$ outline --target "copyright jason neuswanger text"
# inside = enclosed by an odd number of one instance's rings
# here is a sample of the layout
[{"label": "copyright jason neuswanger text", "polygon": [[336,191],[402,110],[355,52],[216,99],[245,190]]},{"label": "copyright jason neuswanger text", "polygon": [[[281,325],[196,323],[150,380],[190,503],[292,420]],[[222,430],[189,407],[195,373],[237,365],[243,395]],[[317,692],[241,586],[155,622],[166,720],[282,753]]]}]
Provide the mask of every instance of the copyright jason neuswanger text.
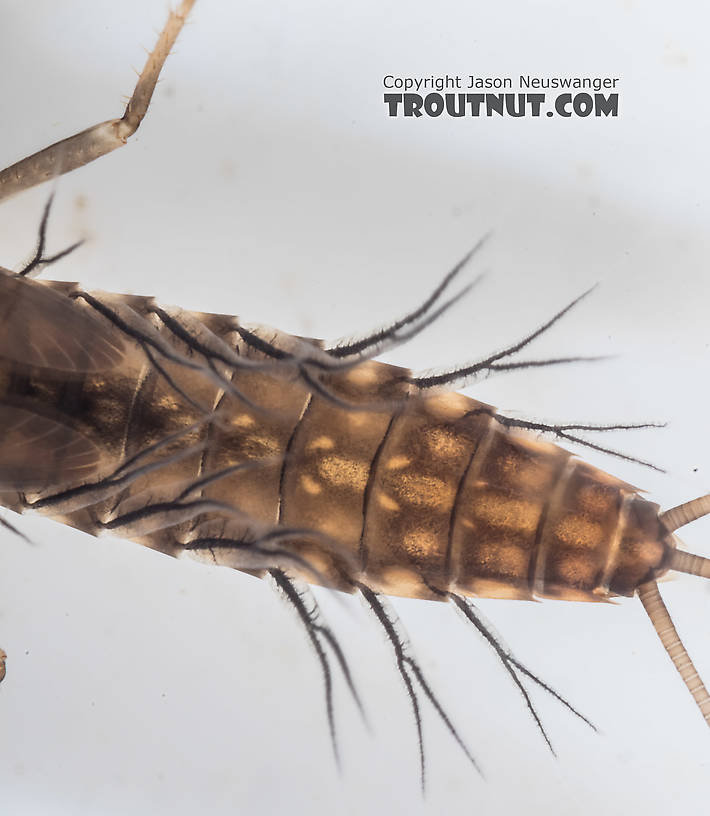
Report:
[{"label": "copyright jason neuswanger text", "polygon": [[518,75],[517,80],[510,77],[491,77],[451,74],[417,77],[388,74],[383,78],[384,102],[389,117],[437,117],[442,115],[452,117],[491,117],[495,116],[530,117],[617,117],[619,108],[618,77],[563,76],[559,77],[539,77],[528,75]]}]

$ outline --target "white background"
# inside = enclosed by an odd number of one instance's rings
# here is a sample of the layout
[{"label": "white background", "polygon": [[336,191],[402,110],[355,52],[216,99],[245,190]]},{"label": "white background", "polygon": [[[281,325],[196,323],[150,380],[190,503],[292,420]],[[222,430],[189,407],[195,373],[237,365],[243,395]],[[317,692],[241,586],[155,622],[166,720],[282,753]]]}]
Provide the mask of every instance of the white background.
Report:
[{"label": "white background", "polygon": [[[667,468],[666,476],[583,450],[580,455],[643,488],[665,508],[710,490],[708,315],[707,16],[696,3],[624,2],[526,4],[373,2],[227,3],[199,0],[142,128],[128,146],[59,182],[50,235],[55,250],[84,235],[89,242],[51,273],[99,289],[147,294],[196,310],[230,312],[292,332],[331,339],[376,327],[418,303],[462,254],[490,229],[494,234],[466,274],[487,273],[475,292],[422,337],[387,358],[419,369],[469,360],[516,340],[595,282],[601,286],[529,354],[613,354],[611,361],[493,378],[470,387],[469,393],[520,417],[601,422],[669,420],[668,429],[614,435],[605,442]],[[266,585],[241,574],[174,561],[115,538],[97,539],[30,517],[14,520],[37,542],[33,548],[4,533],[0,539],[0,643],[9,654],[7,678],[0,688],[0,798],[10,814],[332,813],[474,812],[481,814],[703,813],[707,802],[710,736],[635,599],[612,605],[482,601],[481,606],[522,659],[595,721],[603,733],[596,736],[545,696],[535,695],[560,758],[551,758],[506,675],[476,636],[446,606],[405,600],[396,605],[432,684],[486,772],[484,781],[472,771],[429,707],[424,705],[430,791],[421,801],[412,715],[382,634],[357,601],[318,597],[346,649],[373,726],[368,736],[339,683],[336,704],[344,769],[338,776],[328,742],[321,677],[297,620]],[[167,11],[162,2],[4,2],[0,3],[1,166],[119,112]],[[387,119],[382,99],[384,74],[619,76],[619,119]],[[663,591],[704,676],[710,680],[709,593],[700,579],[678,578]],[[0,208],[0,264],[16,267],[32,248],[46,187],[17,197]],[[708,526],[699,521],[683,535],[689,548],[707,552]]]}]

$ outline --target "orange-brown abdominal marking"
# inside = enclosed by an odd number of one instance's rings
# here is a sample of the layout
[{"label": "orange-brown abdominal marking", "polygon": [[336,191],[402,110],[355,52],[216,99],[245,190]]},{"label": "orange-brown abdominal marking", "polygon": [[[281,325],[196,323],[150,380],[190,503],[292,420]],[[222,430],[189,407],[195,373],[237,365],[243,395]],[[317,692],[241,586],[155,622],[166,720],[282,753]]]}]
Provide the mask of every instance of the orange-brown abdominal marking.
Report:
[{"label": "orange-brown abdominal marking", "polygon": [[[341,410],[313,395],[289,441],[279,518],[291,524],[316,529],[342,544],[341,550],[360,552],[359,578],[381,593],[436,599],[431,588],[482,597],[524,598],[545,597],[573,600],[597,600],[613,595],[632,595],[639,585],[662,566],[670,543],[658,520],[657,506],[640,498],[634,488],[574,458],[556,446],[506,428],[496,421],[493,409],[456,393],[427,394],[414,389],[397,411],[357,413]],[[400,370],[369,362],[380,369],[380,383],[401,376]]]}]

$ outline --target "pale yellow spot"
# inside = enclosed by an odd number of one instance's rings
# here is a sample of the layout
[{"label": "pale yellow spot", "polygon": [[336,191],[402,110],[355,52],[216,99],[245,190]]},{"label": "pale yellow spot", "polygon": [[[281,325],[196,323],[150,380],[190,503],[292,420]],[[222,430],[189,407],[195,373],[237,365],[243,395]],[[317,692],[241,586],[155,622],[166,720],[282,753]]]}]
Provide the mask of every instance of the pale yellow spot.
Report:
[{"label": "pale yellow spot", "polygon": [[247,428],[255,426],[255,420],[251,415],[244,413],[231,417],[231,425],[238,428]]},{"label": "pale yellow spot", "polygon": [[411,458],[403,455],[397,455],[390,458],[385,464],[385,468],[389,470],[395,470],[405,468],[411,464]]},{"label": "pale yellow spot", "polygon": [[385,509],[391,511],[396,512],[400,510],[400,505],[393,499],[383,492],[378,492],[377,496],[377,500],[381,507]]},{"label": "pale yellow spot", "polygon": [[301,486],[306,492],[312,495],[319,495],[322,491],[322,487],[311,477],[307,475],[303,475],[300,479]]},{"label": "pale yellow spot", "polygon": [[349,518],[347,514],[341,514],[336,513],[319,519],[318,524],[318,529],[338,542],[345,543],[350,550],[355,551],[358,545],[361,529],[361,515],[356,519]]},{"label": "pale yellow spot", "polygon": [[417,572],[413,569],[408,569],[398,566],[382,567],[380,571],[379,591],[385,594],[416,598],[422,594],[423,587],[421,579]]},{"label": "pale yellow spot", "polygon": [[366,487],[369,472],[369,468],[365,463],[335,456],[330,456],[322,459],[318,462],[318,471],[322,478],[334,485],[342,487],[349,487],[362,490]]},{"label": "pale yellow spot", "polygon": [[331,437],[323,435],[318,437],[306,445],[306,451],[330,450],[333,449],[335,445],[334,441]]},{"label": "pale yellow spot", "polygon": [[480,404],[460,394],[449,392],[432,395],[426,398],[426,408],[428,413],[435,417],[449,420],[458,418],[465,413],[479,406]]},{"label": "pale yellow spot", "polygon": [[345,418],[349,425],[353,428],[357,429],[367,426],[372,420],[372,415],[366,411],[350,411],[346,413]]},{"label": "pale yellow spot", "polygon": [[361,386],[369,385],[378,381],[378,369],[379,365],[369,361],[360,364],[356,366],[348,373],[347,377],[351,383]]}]

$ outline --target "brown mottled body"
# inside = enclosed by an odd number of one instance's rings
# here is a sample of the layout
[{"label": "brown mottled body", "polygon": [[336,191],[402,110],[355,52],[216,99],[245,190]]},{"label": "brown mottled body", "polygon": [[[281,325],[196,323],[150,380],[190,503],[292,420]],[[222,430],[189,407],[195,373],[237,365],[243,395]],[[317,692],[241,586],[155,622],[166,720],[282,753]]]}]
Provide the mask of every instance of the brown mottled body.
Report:
[{"label": "brown mottled body", "polygon": [[[134,319],[167,345],[168,356],[103,316],[70,284],[0,281],[0,502],[18,510],[33,509],[92,533],[109,532],[178,557],[183,552],[256,575],[267,573],[300,620],[321,665],[329,727],[336,748],[332,669],[339,670],[359,703],[343,653],[312,595],[291,576],[349,591],[355,586],[390,643],[417,727],[423,787],[424,753],[419,696],[430,701],[449,732],[471,758],[422,673],[382,593],[449,600],[491,647],[520,692],[545,741],[553,748],[523,684],[529,681],[551,691],[514,656],[463,594],[512,598],[546,597],[591,600],[637,591],[663,643],[709,724],[710,700],[659,597],[654,580],[668,568],[710,577],[710,562],[675,549],[671,531],[710,510],[708,496],[661,515],[632,488],[530,435],[514,430],[488,406],[452,393],[419,390],[404,370],[362,359],[334,374],[309,364],[282,365],[247,341],[231,316],[181,314],[192,335],[224,341],[230,352],[266,365],[252,369],[205,357],[167,330],[148,299],[98,295],[98,304],[135,311]],[[123,117],[84,130],[0,172],[0,199],[68,171],[122,144],[144,116],[157,75],[191,2],[183,0],[148,60]],[[192,203],[203,201],[192,185],[156,184],[151,168],[127,184],[107,182],[115,205],[122,188],[130,197],[113,211],[139,213],[144,232],[134,223],[122,240],[131,258],[109,257],[112,267],[159,268],[167,243],[153,215],[170,213],[153,195],[158,189],[189,190]],[[171,620],[180,654],[187,648],[191,659],[176,674],[196,677],[197,704],[205,700],[230,648],[202,650],[220,660],[202,659],[195,644],[217,629],[218,608],[198,602],[206,615],[195,630]],[[239,174],[235,180],[250,212],[261,212],[260,202],[276,201],[268,231],[271,244],[291,248],[287,224],[303,197],[268,190],[281,173]],[[204,162],[231,177],[235,145],[249,145],[250,124],[242,103],[228,123],[229,138],[219,146],[220,127],[203,129],[211,141],[199,164],[199,178],[215,178]],[[230,714],[227,744],[210,727],[209,712],[200,710],[197,743],[188,721],[182,729],[194,748],[205,733],[232,770],[239,743],[258,747]],[[278,744],[289,729],[304,734],[303,720],[280,716],[287,699],[267,699],[260,688],[240,694],[229,679],[228,701],[246,702],[249,712],[278,712]],[[94,699],[94,692],[63,670],[63,691],[43,648],[34,667],[46,687],[60,690],[63,710],[75,721],[71,692]],[[32,754],[31,766],[43,772],[30,720],[55,723],[56,705],[48,713],[40,701],[4,740],[18,765],[16,732]],[[123,649],[104,637],[111,624],[95,632],[108,650],[121,649],[110,675],[127,685],[142,674],[140,642]],[[509,356],[547,330],[543,327],[509,350],[481,362],[481,374],[569,360],[529,362]],[[215,247],[230,230],[241,209],[217,193]],[[264,329],[258,335],[300,355],[325,355],[317,346]],[[492,697],[477,670],[464,697],[474,716]],[[405,336],[439,315],[452,300],[437,299],[449,276],[430,299],[428,319],[398,322]],[[260,256],[261,229],[258,224],[235,239],[240,258]],[[144,745],[139,717],[123,717],[118,699],[119,729],[101,729]],[[18,710],[16,691],[35,688],[12,670],[0,690],[12,710]],[[177,148],[189,120],[164,98],[175,115],[161,138]],[[247,615],[223,616],[232,625],[263,631],[264,619],[250,602]],[[43,632],[28,617],[26,635],[10,650],[13,663]],[[323,155],[347,159],[355,142],[333,142],[327,127]],[[321,195],[340,224],[352,221],[337,192]],[[170,178],[184,178],[190,156],[180,151],[170,158]],[[279,648],[272,669],[291,678],[294,657]],[[22,272],[34,273],[44,266],[44,215],[37,254]],[[580,276],[595,279],[609,258],[602,251]],[[249,675],[250,644],[241,639],[239,677]],[[527,247],[526,232],[505,230],[504,242]],[[200,758],[208,787],[215,770],[206,747]],[[304,192],[299,155],[289,165],[300,169],[288,189]],[[121,776],[130,777],[123,762],[139,755],[119,744]],[[63,98],[68,102],[82,95],[73,75]],[[82,650],[83,638],[63,632],[71,640],[70,658]],[[151,755],[147,763],[135,760],[136,777],[155,764]],[[246,234],[258,237],[251,252],[241,252]],[[156,604],[150,606],[133,610],[146,622]],[[21,536],[24,523],[15,527],[0,516],[0,524]],[[659,694],[649,704],[655,716],[665,700]],[[161,249],[151,262],[144,257],[149,245]],[[552,301],[557,296],[548,276],[544,287]],[[467,367],[446,373],[452,385]],[[63,104],[56,126],[71,119]],[[201,223],[189,207],[189,230]],[[0,648],[0,682],[5,674],[5,654]],[[387,288],[376,285],[370,296],[384,297]],[[496,720],[493,734],[505,737],[506,729]],[[30,50],[23,48],[15,61],[20,67]],[[389,778],[383,801],[397,787]],[[226,378],[245,398],[237,396],[220,377]],[[85,779],[88,764],[74,763]],[[243,63],[230,76],[243,76]]]},{"label": "brown mottled body", "polygon": [[[358,582],[385,594],[437,599],[448,592],[484,597],[596,600],[630,594],[664,569],[675,543],[658,518],[657,506],[642,499],[634,488],[577,459],[559,447],[502,425],[491,407],[457,393],[425,391],[408,382],[406,370],[366,359],[317,376],[318,389],[301,373],[308,363],[287,365],[258,349],[234,317],[175,312],[172,319],[209,348],[229,349],[243,365],[209,364],[168,326],[149,298],[96,294],[94,304],[73,284],[33,281],[2,274],[4,330],[0,345],[0,411],[7,431],[0,444],[0,501],[15,511],[33,507],[94,535],[107,529],[174,556],[188,550],[222,564],[256,573],[270,567],[247,546],[273,530],[286,533],[282,548],[300,561],[287,563],[289,571],[313,583],[325,583],[349,592]],[[155,468],[127,483],[111,485],[109,475],[163,439]],[[324,355],[317,344],[262,328],[250,330],[274,347],[300,357]],[[148,347],[102,313],[97,304],[152,339]],[[56,345],[66,322],[74,326],[61,348]],[[70,490],[96,482],[96,490]]]}]

